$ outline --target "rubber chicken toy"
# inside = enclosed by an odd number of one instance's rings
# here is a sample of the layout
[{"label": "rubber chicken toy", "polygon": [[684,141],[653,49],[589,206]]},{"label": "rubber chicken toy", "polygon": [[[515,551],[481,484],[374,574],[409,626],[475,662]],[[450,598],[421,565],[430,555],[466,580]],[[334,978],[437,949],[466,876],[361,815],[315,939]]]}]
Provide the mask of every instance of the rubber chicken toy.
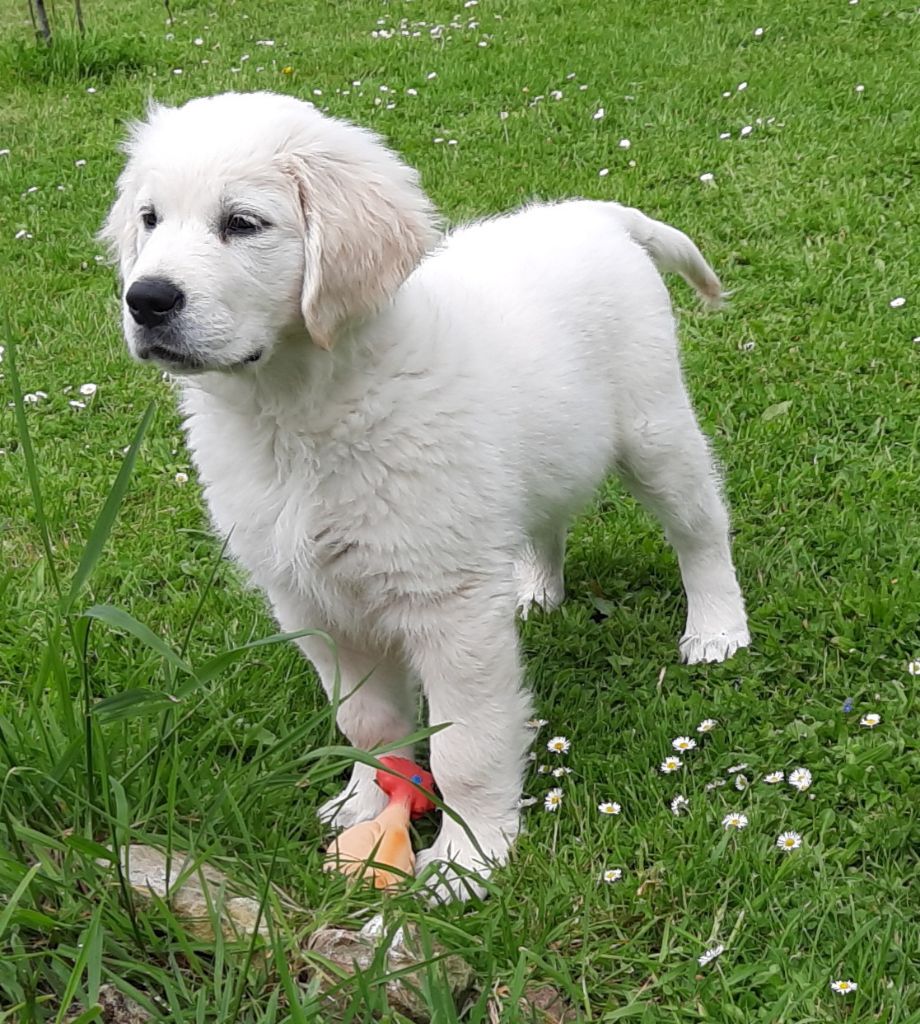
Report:
[{"label": "rubber chicken toy", "polygon": [[385,756],[379,759],[384,768],[376,770],[375,782],[390,798],[388,804],[377,817],[346,829],[333,840],[327,851],[324,870],[334,870],[370,882],[378,889],[390,889],[413,874],[415,859],[408,828],[410,821],[436,807],[428,795],[434,788],[433,776],[408,759]]}]

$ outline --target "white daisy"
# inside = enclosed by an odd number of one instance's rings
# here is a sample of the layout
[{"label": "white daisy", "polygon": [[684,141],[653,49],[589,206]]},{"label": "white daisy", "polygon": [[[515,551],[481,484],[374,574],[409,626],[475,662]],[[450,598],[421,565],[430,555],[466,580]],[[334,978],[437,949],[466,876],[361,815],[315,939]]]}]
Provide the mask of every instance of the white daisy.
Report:
[{"label": "white daisy", "polygon": [[554,812],[560,807],[563,799],[563,790],[557,787],[550,790],[546,795],[544,802],[544,807],[546,811]]},{"label": "white daisy", "polygon": [[625,138],[621,138],[618,143],[618,148],[622,149],[627,150],[631,148],[631,140]]},{"label": "white daisy", "polygon": [[703,954],[698,957],[698,962],[700,966],[705,966],[718,957],[724,952],[724,946],[718,943],[717,945],[706,950]]},{"label": "white daisy", "polygon": [[594,120],[600,120],[604,118],[605,114],[605,110],[602,106],[592,115]]},{"label": "white daisy", "polygon": [[742,774],[735,775],[734,786],[738,791],[743,791],[747,789],[749,785],[749,781],[746,776]]},{"label": "white daisy", "polygon": [[602,878],[605,883],[614,883],[620,881],[623,873],[621,869],[617,868],[613,868],[611,869],[606,869],[603,873]]},{"label": "white daisy", "polygon": [[551,771],[549,765],[545,764],[540,764],[537,769],[537,774],[547,774]]},{"label": "white daisy", "polygon": [[913,676],[920,676],[920,659],[915,659],[908,663],[907,668],[908,673]]},{"label": "white daisy", "polygon": [[779,835],[776,841],[776,846],[781,850],[788,852],[799,848],[802,844],[802,839],[800,834],[794,831],[786,831]]},{"label": "white daisy", "polygon": [[829,983],[831,988],[836,994],[845,995],[854,992],[858,989],[858,984],[851,980],[834,980]]},{"label": "white daisy", "polygon": [[906,303],[906,299],[900,296],[893,298],[889,303],[890,308],[898,308],[903,307]]},{"label": "white daisy", "polygon": [[880,723],[881,719],[880,715],[876,713],[869,713],[862,716],[860,720],[860,725],[869,728],[874,728]]},{"label": "white daisy", "polygon": [[558,766],[552,770],[552,774],[555,778],[559,778],[572,773],[573,769],[567,766]]},{"label": "white daisy", "polygon": [[557,736],[550,739],[547,744],[547,749],[551,752],[559,754],[564,754],[569,752],[571,744],[569,740],[563,736]]},{"label": "white daisy", "polygon": [[812,785],[812,774],[807,768],[799,767],[790,772],[788,779],[789,784],[800,791],[805,791]]},{"label": "white daisy", "polygon": [[763,782],[770,784],[775,784],[784,781],[785,777],[784,772],[780,770],[769,773],[763,777]]},{"label": "white daisy", "polygon": [[689,801],[684,795],[678,795],[670,802],[670,807],[671,811],[675,816],[679,816],[685,812],[689,813],[690,807]]},{"label": "white daisy", "polygon": [[604,802],[598,805],[598,809],[601,814],[608,815],[619,815],[621,811],[621,804],[614,802]]},{"label": "white daisy", "polygon": [[716,728],[718,724],[717,720],[708,718],[699,723],[695,730],[700,734],[710,732]]},{"label": "white daisy", "polygon": [[675,738],[672,742],[672,748],[678,751],[686,751],[696,749],[696,741],[689,737],[683,736]]},{"label": "white daisy", "polygon": [[708,792],[726,785],[726,779],[718,778],[706,784],[705,789]]},{"label": "white daisy", "polygon": [[665,774],[670,774],[679,770],[682,766],[682,761],[677,756],[669,756],[663,760],[660,766],[660,771]]},{"label": "white daisy", "polygon": [[710,183],[714,181],[714,174],[710,172],[705,172],[699,176],[699,180],[704,183]]},{"label": "white daisy", "polygon": [[534,730],[538,730],[544,726],[548,724],[548,720],[535,718],[530,720],[526,723],[526,727]]},{"label": "white daisy", "polygon": [[730,774],[735,774],[743,771],[748,768],[748,763],[740,763],[730,767],[726,770]]},{"label": "white daisy", "polygon": [[734,829],[741,830],[747,827],[748,823],[748,817],[740,813],[730,813],[723,818],[722,825],[726,829]]},{"label": "white daisy", "polygon": [[78,389],[80,394],[84,396],[92,396],[96,393],[98,386],[94,383],[84,383]]}]

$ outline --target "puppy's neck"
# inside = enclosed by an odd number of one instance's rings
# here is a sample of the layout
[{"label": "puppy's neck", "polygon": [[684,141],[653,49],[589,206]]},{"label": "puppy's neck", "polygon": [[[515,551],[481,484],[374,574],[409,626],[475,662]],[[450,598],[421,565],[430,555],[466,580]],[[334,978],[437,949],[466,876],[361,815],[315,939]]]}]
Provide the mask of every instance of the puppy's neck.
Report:
[{"label": "puppy's neck", "polygon": [[260,419],[271,418],[289,422],[296,416],[300,427],[309,429],[314,422],[317,430],[321,429],[331,395],[348,386],[349,381],[363,377],[364,364],[372,360],[372,353],[361,340],[349,334],[341,338],[332,350],[325,350],[313,344],[308,334],[301,328],[284,334],[265,360],[227,372],[211,372],[184,379],[183,386],[204,391],[214,400],[216,407],[236,416],[245,415]]}]

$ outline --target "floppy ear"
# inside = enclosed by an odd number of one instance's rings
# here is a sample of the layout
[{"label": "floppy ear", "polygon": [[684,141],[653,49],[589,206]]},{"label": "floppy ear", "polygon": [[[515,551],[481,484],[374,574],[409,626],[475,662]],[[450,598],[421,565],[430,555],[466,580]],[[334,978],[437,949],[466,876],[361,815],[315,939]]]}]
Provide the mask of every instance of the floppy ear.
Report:
[{"label": "floppy ear", "polygon": [[118,179],[116,198],[97,237],[108,249],[110,258],[118,264],[122,282],[127,280],[136,261],[139,228],[134,207],[137,196],[137,176],[135,170],[135,155],[147,130],[158,116],[169,109],[151,99],[148,104],[146,121],[132,121],[128,127],[128,135],[121,147],[128,159],[126,165]]},{"label": "floppy ear", "polygon": [[403,163],[370,133],[348,125],[352,151],[332,153],[325,149],[285,156],[285,170],[294,177],[303,220],[305,247],[305,270],[301,301],[304,323],[314,343],[328,350],[334,344],[336,333],[346,321],[372,314],[396,291],[439,237],[432,205],[418,183],[417,173]]},{"label": "floppy ear", "polygon": [[138,226],[134,208],[135,191],[128,167],[118,179],[116,198],[97,237],[107,246],[111,260],[118,263],[120,278],[124,284],[130,274],[137,257]]}]

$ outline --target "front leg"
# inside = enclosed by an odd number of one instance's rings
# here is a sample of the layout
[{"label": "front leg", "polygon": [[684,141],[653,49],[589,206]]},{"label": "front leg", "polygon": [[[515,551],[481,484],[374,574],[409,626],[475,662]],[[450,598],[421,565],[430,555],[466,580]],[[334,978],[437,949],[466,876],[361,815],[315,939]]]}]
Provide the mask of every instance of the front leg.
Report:
[{"label": "front leg", "polygon": [[[339,642],[334,653],[324,643],[313,638],[305,638],[304,649],[316,668],[330,699],[339,698],[337,724],[351,744],[358,749],[366,751],[403,740],[415,731],[415,691],[403,667],[390,657],[358,651]],[[361,762],[355,762],[348,782],[342,791],[321,806],[318,813],[321,820],[339,829],[374,818],[386,805],[386,798],[375,782],[375,769]],[[401,746],[391,751],[394,756],[413,758],[412,746]]]},{"label": "front leg", "polygon": [[444,813],[440,833],[432,846],[418,855],[417,874],[437,861],[438,875],[430,880],[437,899],[465,898],[485,893],[480,880],[487,878],[492,868],[504,862],[519,829],[519,803],[529,734],[525,725],[530,715],[530,702],[522,686],[522,672],[514,614],[514,597],[502,583],[460,586],[456,595],[427,610],[407,641],[411,663],[420,676],[429,707],[430,725],[447,725],[431,737],[431,768],[444,803],[461,819],[462,824]]},{"label": "front leg", "polygon": [[[336,724],[354,747],[366,751],[403,740],[416,730],[416,688],[399,658],[383,652],[357,649],[332,630],[325,629],[333,641],[332,647],[323,637],[307,636],[297,640],[298,645],[315,668],[329,699],[338,701]],[[320,807],[318,813],[321,820],[339,829],[374,818],[386,805],[386,798],[375,782],[375,769],[361,762],[355,762],[348,782],[342,791]],[[291,632],[316,626],[316,621],[298,603],[274,600],[275,612],[283,630]],[[394,756],[413,757],[412,746],[404,745],[390,751]]]}]

